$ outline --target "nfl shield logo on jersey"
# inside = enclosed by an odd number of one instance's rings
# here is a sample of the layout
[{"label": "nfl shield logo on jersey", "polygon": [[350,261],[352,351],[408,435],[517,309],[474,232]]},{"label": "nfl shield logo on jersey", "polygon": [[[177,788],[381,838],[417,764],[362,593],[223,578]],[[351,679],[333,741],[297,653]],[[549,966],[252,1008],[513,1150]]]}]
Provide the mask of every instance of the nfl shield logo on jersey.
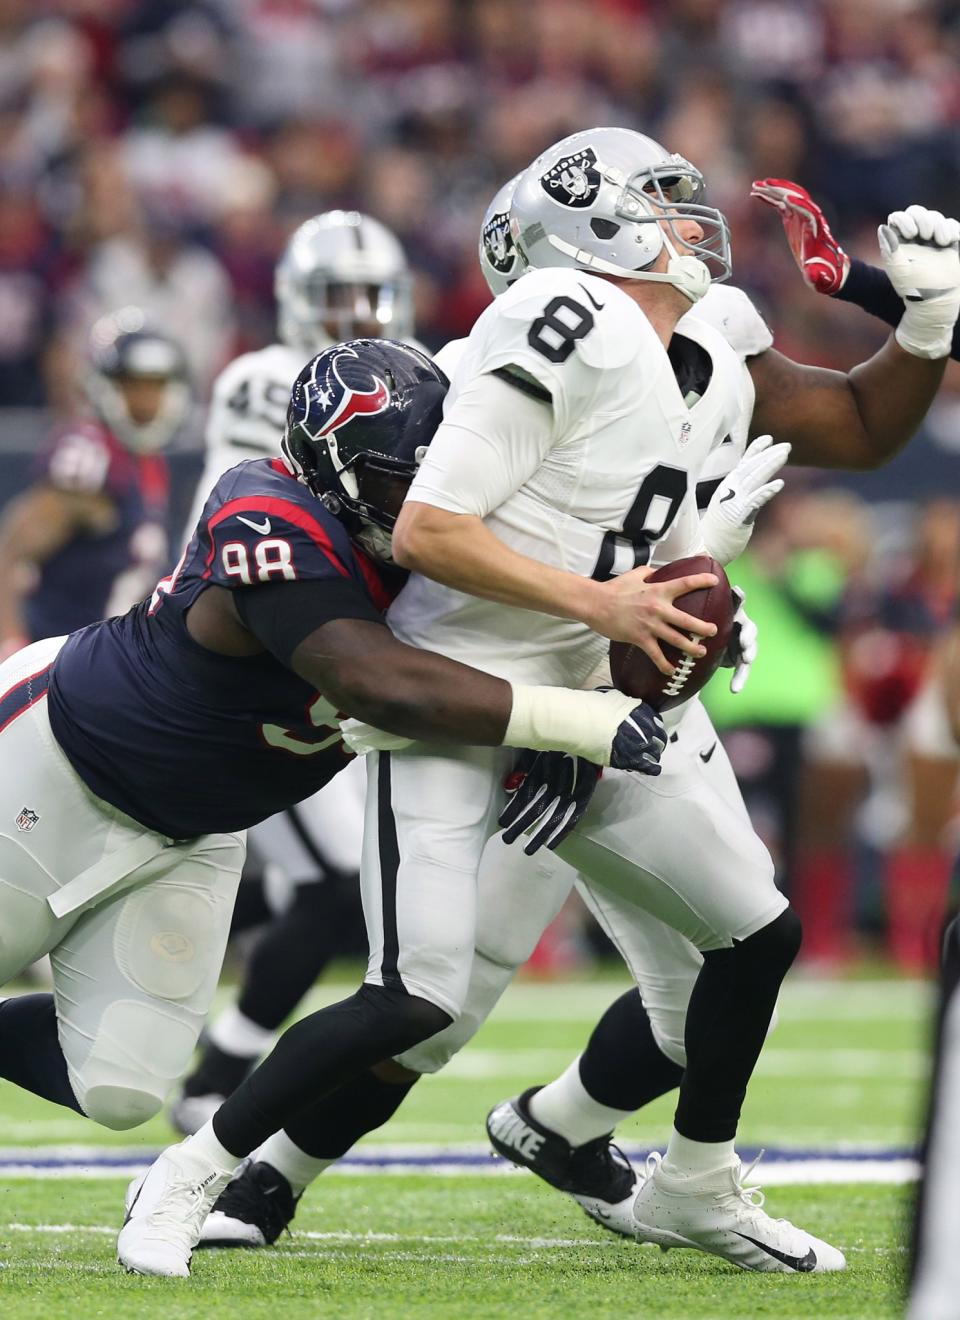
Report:
[{"label": "nfl shield logo on jersey", "polygon": [[562,205],[573,208],[586,208],[592,205],[599,191],[601,179],[597,164],[597,157],[592,147],[586,147],[557,161],[541,179],[541,186],[549,197]]},{"label": "nfl shield logo on jersey", "polygon": [[30,832],[39,821],[39,815],[28,807],[24,807],[16,818],[16,825],[19,831],[24,832]]}]

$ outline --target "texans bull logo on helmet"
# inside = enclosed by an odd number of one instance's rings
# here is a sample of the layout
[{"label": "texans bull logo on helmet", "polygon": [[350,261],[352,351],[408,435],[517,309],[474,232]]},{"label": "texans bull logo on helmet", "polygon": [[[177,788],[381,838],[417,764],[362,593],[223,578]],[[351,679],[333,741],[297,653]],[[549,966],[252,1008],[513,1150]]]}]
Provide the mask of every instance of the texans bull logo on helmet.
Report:
[{"label": "texans bull logo on helmet", "polygon": [[600,189],[601,179],[594,148],[586,147],[557,161],[541,178],[541,187],[551,199],[566,207],[583,209],[591,206]]},{"label": "texans bull logo on helmet", "polygon": [[[345,348],[329,360],[321,378],[314,378],[308,385],[303,398],[304,411],[303,424],[305,429],[315,439],[327,436],[332,432],[343,427],[356,416],[373,416],[386,411],[390,403],[390,392],[385,382],[375,375],[361,362],[357,351]],[[322,362],[322,358],[317,358],[317,366]]]},{"label": "texans bull logo on helmet", "polygon": [[503,275],[509,275],[513,269],[517,254],[510,228],[510,217],[508,212],[500,212],[493,215],[482,231],[482,242],[487,259],[492,267]]}]

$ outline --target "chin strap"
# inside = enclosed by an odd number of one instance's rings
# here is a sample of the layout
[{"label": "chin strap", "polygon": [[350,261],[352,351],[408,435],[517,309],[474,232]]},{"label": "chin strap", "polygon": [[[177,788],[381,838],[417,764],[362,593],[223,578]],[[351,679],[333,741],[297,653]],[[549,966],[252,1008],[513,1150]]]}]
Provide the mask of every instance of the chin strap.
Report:
[{"label": "chin strap", "polygon": [[635,280],[671,283],[693,303],[699,301],[709,289],[712,277],[706,264],[691,254],[680,255],[665,232],[662,240],[671,254],[666,272],[634,270],[619,266],[595,254],[569,243],[552,234],[547,235],[548,242],[561,253],[593,271]]}]

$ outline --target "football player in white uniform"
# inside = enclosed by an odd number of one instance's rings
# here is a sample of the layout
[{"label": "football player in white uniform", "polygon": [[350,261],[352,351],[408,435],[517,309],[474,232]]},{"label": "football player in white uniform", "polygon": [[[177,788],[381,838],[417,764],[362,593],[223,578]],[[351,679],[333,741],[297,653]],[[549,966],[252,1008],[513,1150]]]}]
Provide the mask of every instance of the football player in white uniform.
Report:
[{"label": "football player in white uniform", "polygon": [[[571,1194],[605,1227],[632,1234],[636,1176],[607,1140],[610,1129],[627,1114],[678,1084],[685,1056],[683,1035],[686,1004],[703,959],[689,941],[637,908],[623,915],[583,876],[578,882],[585,900],[623,954],[641,988],[619,998],[598,1025],[583,1056],[550,1087],[499,1107],[491,1116],[491,1135],[504,1152]],[[495,838],[487,845],[479,878],[478,935],[469,991],[460,1021],[407,1054],[395,1074],[385,1065],[298,1115],[299,1148],[285,1132],[271,1139],[222,1196],[204,1229],[204,1241],[258,1246],[275,1239],[293,1216],[296,1198],[308,1181],[348,1149],[353,1141],[391,1116],[419,1073],[436,1071],[472,1036],[569,892],[575,872],[549,853],[529,862]],[[746,838],[751,832],[727,758],[699,701],[693,701],[665,753],[662,766],[671,783],[671,816],[659,815],[661,864],[670,864],[670,850],[690,853],[701,819],[698,801],[706,790],[727,801]],[[769,330],[742,291],[713,283],[705,297],[678,323],[681,331],[693,317],[711,321],[759,377],[762,402],[764,370],[790,371],[776,353],[760,366],[773,341]],[[480,261],[494,295],[505,291],[522,270],[508,226],[514,179],[493,200],[482,225]],[[731,511],[737,494],[732,483],[716,488],[737,462],[745,441],[746,417],[742,434],[725,437],[707,458],[697,486],[698,504]],[[836,392],[835,380],[812,373],[805,383],[806,407],[830,422],[839,456],[852,465],[864,465],[857,451],[845,453],[843,447],[863,440],[845,418],[837,432],[834,410],[823,414],[823,391]],[[802,456],[819,437],[802,407],[794,431]],[[456,341],[437,355],[452,373],[466,341]],[[570,824],[570,800],[562,798],[555,818]],[[741,648],[738,680],[742,684],[746,646]],[[733,478],[744,498],[744,473]],[[553,1126],[531,1117],[531,1106]],[[551,847],[563,834],[553,830]]]},{"label": "football player in white uniform", "polygon": [[[719,1003],[716,995],[701,994],[691,1006],[687,1030],[688,1064],[684,1085],[687,1096],[681,1090],[681,1107],[678,1111],[678,1127],[682,1120],[685,1126],[711,1129],[705,1140],[676,1131],[671,1141],[666,1170],[658,1170],[647,1182],[638,1201],[638,1207],[644,1219],[643,1235],[659,1241],[676,1245],[694,1245],[717,1252],[751,1268],[770,1269],[802,1269],[838,1267],[843,1262],[838,1253],[788,1225],[781,1223],[775,1225],[743,1196],[738,1179],[738,1169],[732,1154],[732,1141],[728,1138],[711,1140],[724,1122],[729,1124],[730,1112],[739,1108],[739,1096],[730,1092],[729,1075],[732,1067],[749,1072],[752,1061],[745,1059],[746,1049],[732,1050],[718,1041],[717,1034],[726,1035],[730,1026],[723,1013],[717,1013],[718,1020],[713,1022],[712,1063],[719,1068],[718,1057],[723,1054],[727,1086],[705,1086],[704,1062],[709,1066],[711,1059],[697,1061],[699,1066],[695,1069],[691,1048],[692,1027],[695,1010],[702,1020],[705,1009],[704,1000],[711,1000],[706,1009],[708,1017],[711,1010],[716,1011]],[[768,360],[757,374],[768,382],[776,382],[788,389],[774,390],[761,402],[760,415],[779,416],[781,420],[793,417],[795,434],[800,438],[813,461],[829,459],[835,463],[855,466],[881,460],[888,452],[906,439],[932,396],[940,376],[940,368],[934,365],[937,355],[936,351],[920,351],[922,336],[927,335],[926,349],[932,347],[929,342],[932,322],[938,318],[943,321],[949,313],[951,325],[956,315],[956,281],[951,272],[946,284],[953,283],[952,310],[928,306],[923,309],[922,325],[918,327],[916,318],[901,327],[902,337],[898,340],[907,352],[885,350],[877,359],[859,369],[854,378],[849,379],[836,373],[808,373],[774,353],[762,354]],[[755,1005],[757,998],[763,998],[768,1020],[779,981],[792,953],[790,945],[795,945],[795,930],[791,930],[789,914],[783,922],[778,914],[783,912],[783,900],[777,895],[777,906],[771,909],[766,918],[758,913],[758,906],[770,893],[769,875],[764,873],[764,864],[754,865],[757,873],[752,895],[725,893],[711,911],[709,896],[704,909],[703,896],[697,891],[695,881],[684,895],[683,885],[691,883],[681,876],[681,885],[676,885],[676,877],[669,877],[677,887],[664,883],[662,876],[655,875],[632,860],[622,838],[626,831],[616,831],[616,784],[610,794],[602,784],[600,793],[584,824],[569,840],[564,851],[576,862],[581,854],[589,862],[595,862],[597,854],[605,850],[605,863],[609,869],[611,861],[620,875],[606,881],[621,902],[631,902],[625,891],[640,891],[641,901],[648,904],[654,911],[661,910],[671,922],[691,930],[693,941],[701,944],[706,955],[697,985],[702,988],[708,982],[722,983],[734,964],[739,964],[740,972],[750,980]],[[377,875],[377,880],[387,880],[378,887],[383,909],[384,938],[381,959],[375,959],[369,979],[375,984],[385,974],[399,978],[401,983],[412,986],[415,994],[430,998],[434,1002],[452,1004],[451,986],[456,986],[455,957],[444,957],[441,949],[441,956],[430,959],[430,952],[437,953],[437,946],[443,940],[434,938],[436,933],[427,929],[429,922],[422,916],[423,902],[418,906],[416,899],[416,871],[429,872],[433,851],[430,844],[437,842],[433,837],[425,848],[419,838],[414,849],[421,859],[427,858],[426,864],[411,867],[409,847],[405,846],[395,849],[392,845],[394,830],[400,834],[405,845],[409,844],[409,830],[416,834],[416,822],[412,822],[415,807],[407,803],[407,791],[397,794],[398,775],[397,768],[404,765],[404,754],[394,754],[393,758],[381,757],[378,772],[380,792],[377,796],[375,820],[387,834],[386,847],[381,833],[380,851],[386,855],[385,860],[400,881],[400,901],[398,905],[396,888],[390,883],[391,876]],[[520,330],[526,329],[526,348],[522,341],[514,347],[506,340],[509,366],[515,364],[509,360],[516,356],[516,366],[529,373],[529,379],[522,375],[517,377],[522,386],[539,386],[550,393],[554,411],[563,414],[568,425],[578,420],[570,402],[570,395],[576,395],[576,390],[565,392],[563,378],[559,371],[553,372],[535,359],[526,349],[532,349],[542,354],[545,359],[559,367],[576,353],[578,360],[576,366],[582,369],[596,364],[597,358],[589,353],[587,345],[580,342],[588,339],[596,323],[583,299],[598,313],[602,312],[608,301],[618,308],[620,317],[630,315],[614,286],[604,283],[597,285],[588,275],[571,284],[569,293],[557,293],[560,279],[549,285],[553,298],[546,301],[541,299],[540,315],[524,317],[523,312],[514,310],[514,319],[521,322]],[[543,172],[537,180],[549,198],[548,188],[561,187],[570,199],[568,204],[572,210],[589,207],[596,199],[600,171],[596,169],[597,153],[589,141],[584,148],[582,140],[576,153],[572,150],[574,143],[565,143],[554,149],[553,159],[541,165]],[[656,338],[647,327],[647,338],[640,332],[629,339],[621,333],[613,335],[614,344],[602,335],[593,341],[600,347],[599,360],[607,370],[615,369],[618,362],[625,366],[625,359],[632,360],[635,370],[631,385],[642,378],[643,362],[638,370],[636,343],[638,338],[646,350],[649,359],[656,360]],[[615,214],[624,218],[644,216],[642,223],[653,223],[658,229],[663,212],[658,215],[653,201],[644,200],[650,195],[623,186],[634,171],[621,172],[618,180],[616,159],[611,163],[608,152],[604,150],[604,182],[619,182],[618,197],[625,210],[616,210]],[[695,281],[700,278],[696,263],[692,263],[676,250],[676,243],[665,239],[649,273],[655,276],[671,275],[678,288],[686,286],[688,297]],[[716,367],[724,367],[722,346],[710,341],[709,327],[700,329],[691,325],[691,333],[687,335],[685,326],[682,338],[693,342],[694,348],[684,351],[685,345],[679,345],[678,375],[686,375],[688,384],[696,376],[697,344]],[[634,524],[640,533],[632,547],[635,554],[644,548],[643,532],[654,532],[648,539],[656,541],[669,523],[669,517],[664,517],[665,511],[672,515],[678,513],[689,529],[689,502],[681,498],[675,510],[670,495],[652,487],[646,494],[661,495],[662,501],[656,512],[656,523],[650,528],[646,519]],[[442,610],[434,617],[440,621],[433,626],[441,633],[450,620],[455,626],[450,632],[450,642],[455,650],[470,626],[470,612],[478,603],[456,596],[450,592],[451,607],[445,615]],[[242,1104],[226,1106],[214,1130],[204,1137],[212,1150],[222,1156],[223,1148],[217,1141],[217,1133],[230,1138],[229,1150],[234,1151],[246,1144],[239,1131],[242,1121]],[[551,574],[533,571],[532,581],[511,581],[509,590],[501,591],[500,596],[508,601],[516,599],[530,603],[530,593],[535,596],[534,604],[541,604],[549,594],[550,584],[558,582]],[[710,390],[710,386],[719,383],[714,379],[723,372],[714,370],[706,382],[706,391],[698,399],[699,390],[685,390],[683,394],[695,396],[688,400],[680,399],[692,414],[710,396],[712,407],[701,412],[697,420],[706,419],[706,415],[712,412],[711,421],[730,420],[723,413],[722,390]],[[681,453],[686,443],[694,442],[693,458],[687,471],[696,470],[696,458],[704,456],[702,447],[704,427],[698,428],[678,411],[675,415],[679,423],[673,438]],[[470,409],[460,407],[462,400],[470,400],[470,389],[477,384],[460,376],[454,387],[459,386],[459,396],[440,435],[456,433],[457,428],[452,425],[455,418],[464,429],[473,429],[463,425],[464,419],[469,423]],[[654,370],[655,383],[651,389],[648,378],[645,403],[660,406],[660,418],[670,420],[669,391],[664,388],[665,372],[658,377]],[[495,314],[481,319],[470,340],[480,339],[477,347],[482,357],[484,353],[493,350],[491,365],[495,369],[501,365],[496,359],[498,351],[504,348],[504,339],[498,339],[496,344],[491,343],[493,336],[479,334],[482,327],[489,330]],[[596,249],[599,245],[591,238],[586,238],[580,247],[570,245],[561,233],[553,236],[573,249],[574,263],[597,266],[606,259],[601,255],[598,262]],[[564,528],[568,534],[559,545],[556,537],[551,549],[560,553],[562,563],[576,563],[577,554],[586,551],[587,538],[577,541],[564,559],[571,524],[568,520]],[[595,207],[591,220],[601,220],[601,227],[592,227],[592,234],[606,243],[623,225],[612,220],[610,216],[597,215]],[[698,1087],[690,1085],[691,1073],[697,1073],[702,1089],[711,1092],[710,1099],[714,1112],[710,1120],[691,1095]],[[730,911],[740,905],[741,917],[745,906],[751,906],[758,924],[750,931],[750,918],[740,924],[739,938],[729,929],[733,924]],[[444,802],[444,791],[457,776],[457,762],[445,761],[447,773],[435,784],[437,800],[449,808],[449,801]],[[500,303],[517,310],[535,296],[532,283],[524,282],[528,287],[520,291],[521,296],[515,297],[516,290]],[[511,635],[513,648],[523,663],[532,659],[525,647],[530,629]],[[685,233],[680,232],[680,222],[673,221],[674,236],[685,246],[700,247],[695,230],[687,229]],[[474,568],[469,556],[465,571],[461,560],[449,563],[441,572],[445,578]],[[506,540],[511,531],[517,533],[517,523],[504,514],[497,529]],[[756,1016],[751,1023],[749,1051],[758,1051],[763,1032],[757,1030]],[[608,555],[623,551],[628,555],[631,549],[620,544],[622,537],[611,545],[612,538],[607,538],[605,545]],[[427,792],[420,795],[420,806],[426,805],[434,818],[441,814],[434,809],[434,794]],[[670,188],[682,187],[684,172],[673,162]],[[421,773],[431,768],[421,753],[405,753],[412,763],[419,756],[416,770]],[[553,491],[555,498],[563,488],[563,470],[547,474],[557,479]],[[276,1075],[278,1065],[276,1061],[282,1050],[283,1046],[261,1072]],[[894,396],[888,399],[884,397],[884,384],[896,377]],[[440,472],[432,472],[433,479],[443,484],[443,465],[450,455],[441,455]],[[678,548],[667,543],[660,547],[666,557],[683,552]],[[492,561],[502,571],[510,564],[510,558],[502,555]],[[727,927],[727,938],[705,930],[712,923],[717,927]],[[446,895],[438,885],[431,896],[435,906],[439,906],[439,900]],[[599,429],[606,430],[617,416],[614,408],[613,416],[600,414],[605,425]],[[383,780],[387,777],[393,777],[393,794],[385,793]],[[460,458],[465,453],[472,453],[477,446],[475,437],[471,437],[470,445],[460,451]],[[530,413],[525,419],[526,425],[535,430],[537,413]],[[931,358],[931,362],[922,365],[912,362],[908,356]],[[731,1005],[728,998],[726,1017],[736,1016],[737,1005]],[[577,653],[572,644],[564,659],[572,663]],[[677,197],[675,192],[669,200],[661,193],[656,197],[663,205]],[[542,614],[538,622],[541,627],[554,627]],[[430,936],[418,948],[416,937],[418,933]],[[478,482],[469,483],[470,498],[474,498]],[[607,133],[601,130],[586,137],[602,139]],[[639,252],[635,249],[630,255],[634,260],[644,255],[642,247]],[[629,279],[643,279],[646,275],[635,270]],[[609,271],[615,260],[610,261],[608,247],[605,270]],[[417,510],[422,503],[430,508],[430,500],[421,500],[412,507]],[[570,629],[558,630],[553,637],[569,635]],[[663,251],[663,247],[672,248],[672,263]],[[517,412],[521,405],[511,397],[512,411]],[[745,1233],[731,1227],[735,1223],[752,1231]],[[604,549],[604,535],[600,532],[600,544],[597,548],[598,553]],[[425,487],[420,493],[433,497],[436,492]],[[623,511],[621,521],[608,531],[623,529]],[[399,771],[399,781],[404,782],[407,773],[405,769]],[[401,625],[406,621],[402,609],[397,616]],[[413,910],[414,923],[409,922],[408,904]],[[656,177],[649,177],[648,184],[656,189]],[[477,833],[476,817],[469,823],[472,830]],[[819,436],[825,428],[827,432],[826,445]],[[718,443],[725,435],[721,431],[713,437]],[[468,513],[471,530],[475,530],[474,518]],[[707,213],[700,213],[705,223],[712,217]],[[665,480],[660,473],[655,484],[659,486]],[[502,656],[487,663],[505,663]],[[704,1044],[702,1035],[696,1043],[701,1050]],[[699,931],[692,931],[698,921],[703,922]],[[603,447],[595,445],[594,459]],[[582,599],[587,599],[585,587],[579,593]],[[598,813],[597,804],[604,797],[603,807]],[[938,294],[952,292],[942,287],[937,290]],[[453,876],[454,887],[463,877]],[[419,623],[415,616],[412,621],[414,631]],[[680,508],[686,501],[688,510],[681,513]],[[587,868],[596,877],[597,872],[592,865]],[[193,1148],[199,1154],[203,1148],[202,1144]],[[784,413],[784,403],[790,403],[790,409]],[[802,378],[802,390],[797,379],[798,372]],[[656,316],[658,305],[649,308]],[[634,575],[631,586],[635,585],[639,575]],[[698,440],[702,449],[698,455],[696,447]],[[502,425],[493,406],[494,418]],[[727,903],[725,918],[720,911]],[[484,381],[488,390],[493,388],[489,381]],[[670,327],[660,324],[661,333]],[[628,318],[625,328],[633,330]],[[415,578],[411,585],[422,586]],[[465,779],[470,777],[465,771],[460,777]],[[602,221],[608,221],[604,234]],[[570,451],[557,457],[570,457]],[[448,509],[456,518],[462,515]],[[417,920],[421,921],[420,932],[416,927]],[[604,823],[613,827],[605,832]],[[381,915],[374,911],[374,922]],[[257,1122],[264,1115],[261,1107]],[[525,562],[524,574],[529,574],[529,570]],[[571,302],[576,304],[576,312],[570,307]],[[742,888],[750,889],[749,883],[745,882]],[[624,330],[622,318],[618,330]],[[588,325],[584,315],[594,323]],[[727,1112],[726,1120],[722,1115],[725,1108]],[[684,427],[683,422],[690,423],[689,428]],[[634,814],[624,811],[624,817]],[[726,880],[727,891],[732,886]],[[601,464],[600,476],[605,475]],[[473,590],[479,590],[476,585],[471,584]],[[715,1164],[719,1156],[721,1161],[720,1165]],[[629,453],[629,444],[623,449]],[[462,888],[457,892],[463,898]],[[700,758],[708,762],[709,756]],[[693,905],[700,909],[694,913]],[[510,382],[510,389],[517,388]],[[490,518],[491,525],[498,525]],[[662,346],[659,355],[664,356]],[[625,798],[630,790],[624,790]],[[579,849],[575,843],[583,843]],[[661,886],[668,891],[664,895]],[[401,921],[395,921],[398,913]],[[661,170],[659,178],[665,177]],[[472,910],[467,914],[472,919]],[[689,902],[692,894],[694,903]],[[302,1101],[302,1091],[298,1098]]]},{"label": "football player in white uniform", "polygon": [[[245,459],[278,456],[291,388],[307,359],[335,342],[365,336],[413,341],[412,281],[403,249],[393,234],[377,220],[357,212],[336,210],[307,219],[291,236],[275,270],[279,342],[238,357],[226,367],[214,384],[206,432],[206,457],[187,527],[192,534],[210,492],[223,473]],[[282,884],[267,886],[267,898],[276,898],[278,911],[253,948],[238,998],[209,1026],[201,1055],[172,1104],[169,1118],[178,1131],[189,1134],[202,1125],[275,1041],[276,1033],[342,943],[344,923],[353,919],[352,905],[343,896],[352,892],[359,866],[363,815],[364,770],[359,760],[312,798],[254,828],[249,835],[256,854],[282,873]]]}]

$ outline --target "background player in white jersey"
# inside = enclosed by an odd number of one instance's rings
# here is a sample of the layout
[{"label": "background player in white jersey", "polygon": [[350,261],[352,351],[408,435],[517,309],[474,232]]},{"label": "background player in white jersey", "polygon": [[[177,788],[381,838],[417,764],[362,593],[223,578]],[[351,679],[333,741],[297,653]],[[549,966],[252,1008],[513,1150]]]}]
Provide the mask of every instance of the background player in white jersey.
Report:
[{"label": "background player in white jersey", "polygon": [[[313,798],[255,827],[249,837],[254,856],[280,871],[280,884],[266,884],[265,895],[279,908],[251,950],[238,996],[209,1026],[199,1058],[170,1109],[171,1122],[180,1132],[191,1133],[203,1124],[275,1041],[275,1034],[343,942],[362,929],[354,897],[360,861],[364,784],[363,762],[356,762]],[[246,458],[277,457],[292,385],[308,358],[335,342],[366,336],[413,341],[412,281],[403,249],[392,233],[376,219],[354,211],[335,210],[312,217],[294,231],[277,265],[275,280],[279,342],[231,361],[215,382],[206,431],[206,458],[187,528],[191,534],[211,490],[224,472]]]},{"label": "background player in white jersey", "polygon": [[[684,1058],[683,1030],[686,1005],[702,959],[689,942],[645,913],[634,911],[626,923],[581,880],[585,899],[626,959],[641,989],[622,996],[601,1020],[584,1055],[534,1103],[555,1126],[537,1124],[525,1150],[537,1149],[536,1158],[521,1160],[516,1147],[504,1151],[576,1197],[605,1227],[631,1232],[633,1173],[608,1145],[607,1133],[622,1117],[678,1084]],[[296,1194],[361,1135],[389,1118],[420,1073],[437,1070],[472,1036],[569,892],[574,872],[547,854],[530,863],[495,839],[487,845],[479,885],[478,940],[467,1003],[460,1021],[402,1058],[407,1071],[368,1076],[298,1116],[299,1148],[287,1132],[274,1137],[224,1194],[204,1230],[206,1241],[255,1245],[274,1240],[293,1216]],[[686,776],[689,798],[677,794],[672,805],[680,815],[663,846],[688,853],[698,831],[697,789],[703,784],[741,813],[744,834],[751,832],[727,758],[699,701],[695,701],[664,754],[664,773],[679,785]],[[824,461],[823,440],[833,446],[833,459],[856,467],[884,459],[898,432],[858,435],[863,426],[844,415],[835,373],[807,372],[801,406],[780,421],[780,434],[797,441],[800,461]],[[765,379],[781,377],[792,367],[776,353],[764,364],[773,337],[742,291],[725,285],[715,285],[687,316],[707,319],[728,338],[758,380],[759,406],[771,406]],[[483,222],[480,261],[493,293],[502,293],[519,274],[517,253],[508,230],[513,180],[495,198]],[[732,509],[733,488],[716,489],[739,455],[743,438],[720,444],[709,458],[696,491],[702,506],[717,493],[716,508]],[[498,1124],[520,1142],[531,1134],[522,1114],[506,1113]],[[446,369],[453,371],[466,340],[441,350]],[[900,311],[893,324],[902,319],[904,303],[887,281]],[[569,798],[557,813],[569,822]]]}]

